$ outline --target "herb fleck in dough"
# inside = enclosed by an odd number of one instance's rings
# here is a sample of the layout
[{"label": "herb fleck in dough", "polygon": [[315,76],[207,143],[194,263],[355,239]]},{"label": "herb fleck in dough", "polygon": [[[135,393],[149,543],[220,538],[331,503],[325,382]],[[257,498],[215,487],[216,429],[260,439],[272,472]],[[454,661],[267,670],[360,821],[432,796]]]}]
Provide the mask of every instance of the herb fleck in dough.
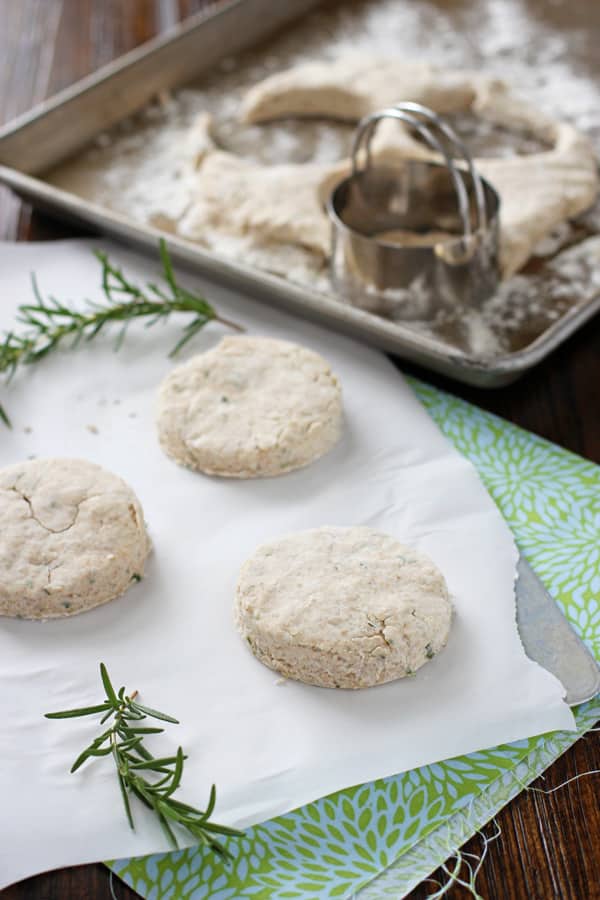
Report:
[{"label": "herb fleck in dough", "polygon": [[261,546],[241,569],[235,596],[235,623],[258,660],[287,677],[322,687],[365,688],[413,674],[445,646],[450,628],[452,612],[445,580],[432,561],[388,535],[366,527],[325,527],[291,535]]},{"label": "herb fleck in dough", "polygon": [[0,471],[0,614],[30,619],[42,619],[68,616],[87,610],[116,598],[141,577],[150,548],[141,506],[132,490],[119,477],[90,462],[74,459],[42,459],[16,464]]},{"label": "herb fleck in dough", "polygon": [[158,430],[161,445],[167,454],[183,465],[209,474],[242,478],[279,475],[307,465],[329,451],[338,442],[342,426],[341,387],[326,361],[315,352],[290,342],[262,337],[226,337],[213,349],[176,368],[164,381],[159,393]]}]

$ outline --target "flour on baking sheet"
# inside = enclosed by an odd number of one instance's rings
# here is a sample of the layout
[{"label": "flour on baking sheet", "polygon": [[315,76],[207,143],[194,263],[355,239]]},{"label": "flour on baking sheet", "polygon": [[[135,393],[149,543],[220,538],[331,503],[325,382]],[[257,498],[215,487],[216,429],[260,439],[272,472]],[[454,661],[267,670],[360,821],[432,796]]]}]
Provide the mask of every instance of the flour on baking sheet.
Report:
[{"label": "flour on baking sheet", "polygon": [[[446,12],[416,4],[399,5],[393,0],[368,0],[351,5],[335,4],[306,16],[303,22],[261,48],[222,61],[200,84],[178,91],[171,99],[164,98],[117,128],[73,162],[49,175],[51,181],[126,215],[172,232],[188,210],[195,229],[194,239],[219,256],[282,275],[294,282],[326,293],[330,291],[326,260],[308,249],[220,229],[209,235],[188,208],[196,179],[188,138],[200,113],[213,113],[217,144],[224,151],[257,165],[302,164],[330,165],[348,153],[353,126],[348,123],[305,120],[246,125],[237,121],[248,86],[259,84],[266,77],[311,60],[329,64],[333,59],[357,54],[386,57],[433,60],[438,69],[482,72],[515,83],[543,118],[563,119],[597,139],[600,134],[600,106],[597,86],[586,70],[571,64],[573,42],[585,37],[576,21],[568,33],[552,27],[553,12],[548,10],[548,22],[526,18],[520,3],[509,0],[501,7],[484,0],[476,15],[469,7]],[[501,309],[503,296],[514,295],[523,282],[520,275],[478,312],[402,322],[404,328],[432,336],[443,350],[490,358],[516,350],[535,339],[566,310],[585,302],[586,296],[576,287],[567,301],[564,297],[557,306],[547,285],[554,276],[535,261],[535,289],[543,294],[535,306],[542,311],[528,316],[528,303],[523,304],[520,329]],[[518,131],[519,121],[513,121],[511,129],[501,134],[486,121],[479,127],[500,143],[499,155],[506,161],[494,174],[514,185],[513,165],[510,158],[511,136],[516,136],[517,153],[538,153],[546,148]],[[600,224],[586,213],[582,224],[571,231],[567,243],[598,232]],[[485,341],[470,339],[482,331],[469,317],[484,321],[489,331]],[[465,134],[478,153],[481,130],[474,132],[470,125]],[[559,165],[546,169],[548,178],[563,178]],[[520,252],[520,236],[508,250],[515,260]],[[568,200],[557,212],[569,215]],[[520,215],[517,187],[514,211]],[[547,252],[547,239],[535,259]],[[525,270],[526,284],[531,284],[529,271]]]}]

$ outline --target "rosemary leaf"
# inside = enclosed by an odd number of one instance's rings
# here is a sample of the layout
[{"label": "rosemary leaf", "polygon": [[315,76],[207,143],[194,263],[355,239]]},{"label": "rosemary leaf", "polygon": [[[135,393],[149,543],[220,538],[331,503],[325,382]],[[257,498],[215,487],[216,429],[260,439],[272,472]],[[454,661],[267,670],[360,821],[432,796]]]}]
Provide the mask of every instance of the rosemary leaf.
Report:
[{"label": "rosemary leaf", "polygon": [[122,729],[124,735],[125,734],[132,735],[130,736],[141,734],[153,734],[164,733],[164,729],[157,727],[139,727],[131,728],[127,727]]},{"label": "rosemary leaf", "polygon": [[[107,696],[107,700],[113,708],[119,705],[119,700],[110,680],[107,670],[104,663],[100,663],[100,669],[101,679]],[[125,694],[123,689],[122,696]]]},{"label": "rosemary leaf", "polygon": [[79,755],[71,767],[70,774],[76,772],[81,766],[91,755],[90,748],[88,747]]},{"label": "rosemary leaf", "polygon": [[179,724],[178,720],[164,713],[142,705],[134,701],[131,705],[132,709],[137,712],[141,712],[145,715],[174,724]]},{"label": "rosemary leaf", "polygon": [[126,783],[120,771],[118,771],[117,775],[123,801],[130,828],[134,831],[134,822],[128,795]]},{"label": "rosemary leaf", "polygon": [[6,412],[2,406],[0,404],[0,418],[5,425],[10,428],[12,427],[12,424]]},{"label": "rosemary leaf", "polygon": [[183,771],[184,762],[186,758],[183,753],[182,748],[178,746],[176,761],[171,784],[164,793],[165,798],[170,796],[180,787]]},{"label": "rosemary leaf", "polygon": [[153,769],[157,767],[162,767],[176,763],[176,757],[172,756],[158,759],[147,760],[138,764],[132,765],[131,769]]},{"label": "rosemary leaf", "polygon": [[157,809],[160,824],[163,830],[171,844],[174,849],[178,849],[178,844],[175,836],[165,817]]},{"label": "rosemary leaf", "polygon": [[58,719],[80,717],[95,714],[109,710],[112,712],[112,706],[108,703],[104,703],[98,705],[76,709],[45,714],[45,717],[51,719]]}]

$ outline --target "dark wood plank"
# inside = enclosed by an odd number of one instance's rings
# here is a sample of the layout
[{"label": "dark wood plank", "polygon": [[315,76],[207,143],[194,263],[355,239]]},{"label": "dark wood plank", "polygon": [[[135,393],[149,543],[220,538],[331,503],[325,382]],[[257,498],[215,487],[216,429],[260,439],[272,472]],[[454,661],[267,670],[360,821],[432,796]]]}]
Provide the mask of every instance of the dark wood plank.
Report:
[{"label": "dark wood plank", "polygon": [[[6,121],[51,94],[192,13],[211,4],[210,0],[69,0],[0,0],[0,121]],[[497,817],[503,835],[492,846],[477,883],[481,895],[491,900],[558,897],[591,900],[600,896],[600,811],[597,801],[599,776],[591,775],[548,796],[525,791]],[[600,320],[594,321],[568,342],[551,359],[513,386],[494,392],[473,390],[421,372],[430,381],[594,461],[600,463],[600,416],[597,409],[600,380]],[[105,900],[110,896],[108,871],[99,864],[62,870],[33,878],[0,892],[3,900]],[[0,239],[47,239],[81,233],[38,214],[0,188]],[[552,766],[544,780],[536,785],[547,789],[579,774],[600,767],[600,735],[591,733]],[[410,895],[412,900],[422,900],[435,890],[432,885],[423,884]],[[115,893],[120,900],[129,900],[137,895],[115,880]],[[479,852],[480,844],[476,837],[463,848],[469,852]],[[467,897],[466,891],[453,887],[450,898]],[[447,877],[440,871],[433,876],[443,883]]]},{"label": "dark wood plank", "polygon": [[[110,872],[103,864],[97,864],[69,868],[31,878],[0,893],[1,900],[110,900]],[[118,900],[139,900],[139,895],[114,876],[112,880],[114,894]]]}]

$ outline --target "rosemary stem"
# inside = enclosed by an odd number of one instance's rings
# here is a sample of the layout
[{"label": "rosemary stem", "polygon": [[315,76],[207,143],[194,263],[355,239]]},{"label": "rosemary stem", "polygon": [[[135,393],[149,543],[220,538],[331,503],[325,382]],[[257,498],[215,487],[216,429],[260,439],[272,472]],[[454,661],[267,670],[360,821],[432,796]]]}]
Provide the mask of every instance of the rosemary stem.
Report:
[{"label": "rosemary stem", "polygon": [[242,325],[219,315],[215,315],[214,320],[240,333],[247,331]]}]

